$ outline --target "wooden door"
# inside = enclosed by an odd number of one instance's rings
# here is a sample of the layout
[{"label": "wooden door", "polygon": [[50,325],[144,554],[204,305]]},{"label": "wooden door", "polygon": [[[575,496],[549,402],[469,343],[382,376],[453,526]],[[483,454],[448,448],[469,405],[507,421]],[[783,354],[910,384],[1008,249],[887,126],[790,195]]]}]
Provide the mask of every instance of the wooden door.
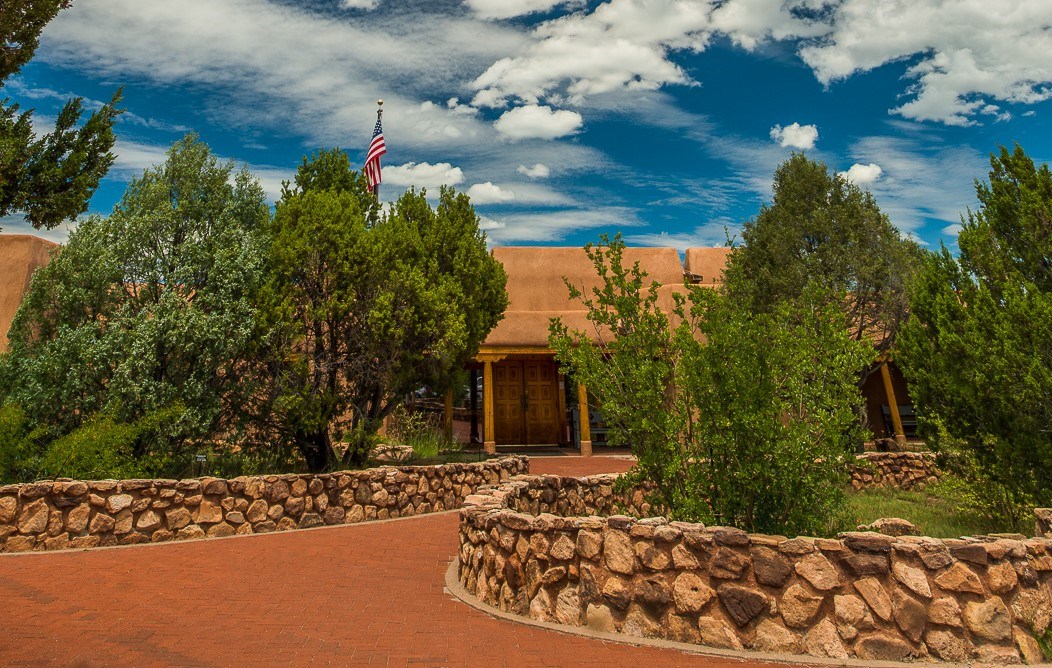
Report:
[{"label": "wooden door", "polygon": [[496,444],[521,444],[525,442],[525,426],[523,412],[523,366],[521,362],[504,362],[493,365],[494,395],[494,433]]},{"label": "wooden door", "polygon": [[554,444],[559,442],[559,430],[561,422],[558,410],[557,375],[554,364],[549,361],[526,361],[524,365],[523,372],[526,403],[525,422],[526,444]]}]

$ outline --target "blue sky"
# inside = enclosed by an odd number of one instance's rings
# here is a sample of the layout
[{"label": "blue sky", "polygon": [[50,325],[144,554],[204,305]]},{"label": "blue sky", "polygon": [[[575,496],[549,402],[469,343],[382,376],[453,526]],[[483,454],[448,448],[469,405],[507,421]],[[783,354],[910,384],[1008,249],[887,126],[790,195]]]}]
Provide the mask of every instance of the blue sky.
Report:
[{"label": "blue sky", "polygon": [[[219,156],[249,165],[273,199],[303,155],[318,147],[341,146],[359,166],[374,123],[377,97],[385,98],[384,130],[388,145],[381,196],[388,201],[412,184],[435,192],[444,183],[470,193],[493,244],[579,245],[618,230],[634,245],[720,245],[769,198],[772,170],[794,150],[802,150],[871,190],[898,229],[934,247],[941,241],[953,247],[960,213],[974,204],[973,179],[986,177],[988,153],[1017,141],[1039,162],[1052,161],[1052,15],[1047,0],[507,0],[167,0],[79,0],[47,27],[35,60],[5,86],[5,94],[36,112],[42,129],[70,95],[100,102],[124,85],[126,113],[118,125],[117,163],[90,204],[93,214],[109,212],[131,178],[164,159],[165,149],[189,130],[197,131]],[[24,223],[13,218],[1,221],[5,232],[26,232]],[[59,228],[45,235],[61,241],[68,232]]]}]

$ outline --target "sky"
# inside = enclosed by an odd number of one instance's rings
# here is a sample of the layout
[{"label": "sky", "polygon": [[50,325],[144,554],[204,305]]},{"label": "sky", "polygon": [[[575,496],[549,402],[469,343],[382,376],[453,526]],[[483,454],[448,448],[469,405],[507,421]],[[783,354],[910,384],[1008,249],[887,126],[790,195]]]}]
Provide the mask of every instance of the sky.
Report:
[{"label": "sky", "polygon": [[[987,177],[990,152],[1018,142],[1037,162],[1052,162],[1052,9],[1048,0],[103,0],[78,0],[46,27],[35,59],[5,85],[4,94],[34,112],[42,131],[70,96],[81,96],[95,108],[123,85],[125,113],[117,126],[116,162],[90,203],[90,213],[109,213],[132,178],[164,160],[165,150],[188,132],[197,132],[218,156],[249,166],[273,201],[302,158],[320,147],[342,147],[360,167],[375,121],[376,99],[383,98],[386,143],[381,198],[389,202],[411,185],[435,195],[442,184],[470,194],[492,245],[579,245],[619,231],[631,245],[722,246],[770,199],[772,172],[794,151],[802,151],[869,190],[900,231],[935,249],[941,242],[953,249],[962,213],[975,205],[974,180]],[[0,221],[5,233],[30,231],[62,242],[69,227],[36,233],[15,216]]]}]

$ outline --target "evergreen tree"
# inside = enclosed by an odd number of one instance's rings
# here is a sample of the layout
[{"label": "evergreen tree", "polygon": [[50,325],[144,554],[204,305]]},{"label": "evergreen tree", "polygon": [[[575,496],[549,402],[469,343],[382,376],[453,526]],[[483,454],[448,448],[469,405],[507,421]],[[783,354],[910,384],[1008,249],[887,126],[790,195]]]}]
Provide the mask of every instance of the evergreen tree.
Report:
[{"label": "evergreen tree", "polygon": [[[115,159],[111,151],[115,138],[111,127],[122,110],[117,108],[122,96],[119,89],[110,101],[95,112],[81,125],[82,99],[76,98],[68,101],[58,115],[54,130],[40,137],[36,136],[32,127],[32,111],[23,111],[7,97],[0,98],[0,216],[21,212],[36,229],[50,229],[87,211],[88,202]],[[0,88],[31,59],[38,45],[40,31],[62,9],[69,6],[69,0],[18,0],[0,4]]]},{"label": "evergreen tree", "polygon": [[911,300],[911,316],[901,335],[898,355],[911,386],[926,437],[933,446],[956,456],[949,461],[968,480],[971,504],[989,516],[1023,530],[1031,526],[1033,505],[1052,505],[1052,201],[1052,176],[1047,165],[1036,166],[1018,145],[1011,153],[1004,147],[992,157],[988,183],[975,182],[979,208],[966,214],[959,237],[960,255],[955,259],[946,248],[928,258]]}]

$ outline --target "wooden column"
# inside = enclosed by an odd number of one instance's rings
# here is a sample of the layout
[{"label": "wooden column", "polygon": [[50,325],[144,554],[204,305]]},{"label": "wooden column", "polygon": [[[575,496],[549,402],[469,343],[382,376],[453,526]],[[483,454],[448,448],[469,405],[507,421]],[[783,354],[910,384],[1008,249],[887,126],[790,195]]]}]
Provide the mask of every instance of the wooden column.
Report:
[{"label": "wooden column", "polygon": [[895,440],[901,445],[905,443],[905,438],[904,431],[894,390],[887,359],[881,363],[881,374],[892,420]]},{"label": "wooden column", "polygon": [[590,421],[587,389],[584,383],[578,382],[579,419],[580,447],[580,456],[587,457],[592,456],[592,446],[590,430]]},{"label": "wooden column", "polygon": [[487,454],[496,454],[495,433],[495,416],[494,393],[492,362],[489,360],[485,360],[483,374],[483,398],[484,420],[484,449]]},{"label": "wooden column", "polygon": [[453,403],[454,397],[452,388],[446,390],[444,398],[443,427],[443,434],[447,440],[452,440],[453,436]]},{"label": "wooden column", "polygon": [[473,445],[480,442],[479,436],[478,411],[478,369],[471,369],[470,374],[470,437],[469,442]]}]

